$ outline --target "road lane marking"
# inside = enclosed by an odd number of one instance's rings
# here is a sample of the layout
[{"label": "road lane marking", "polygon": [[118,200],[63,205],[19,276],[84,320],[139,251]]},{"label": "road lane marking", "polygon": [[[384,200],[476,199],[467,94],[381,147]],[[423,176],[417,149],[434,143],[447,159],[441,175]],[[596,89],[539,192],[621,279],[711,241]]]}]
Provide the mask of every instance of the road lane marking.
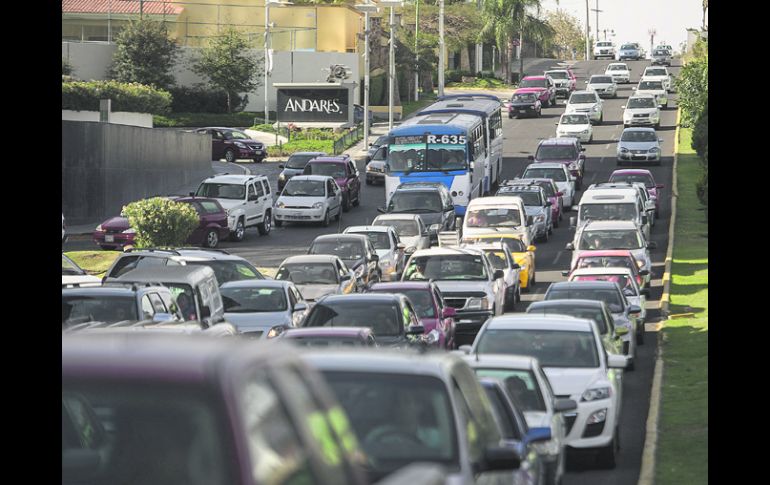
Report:
[{"label": "road lane marking", "polygon": [[564,251],[561,251],[557,252],[556,256],[553,261],[552,264],[553,265],[555,265],[561,256],[563,252]]}]

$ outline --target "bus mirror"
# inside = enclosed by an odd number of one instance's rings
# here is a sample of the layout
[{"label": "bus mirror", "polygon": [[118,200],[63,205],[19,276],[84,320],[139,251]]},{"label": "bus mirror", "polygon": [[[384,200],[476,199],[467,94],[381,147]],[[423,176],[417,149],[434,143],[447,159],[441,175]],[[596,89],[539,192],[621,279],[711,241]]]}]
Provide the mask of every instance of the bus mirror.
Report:
[{"label": "bus mirror", "polygon": [[472,172],[474,170],[474,166],[475,166],[474,162],[470,162],[470,163],[469,167]]}]

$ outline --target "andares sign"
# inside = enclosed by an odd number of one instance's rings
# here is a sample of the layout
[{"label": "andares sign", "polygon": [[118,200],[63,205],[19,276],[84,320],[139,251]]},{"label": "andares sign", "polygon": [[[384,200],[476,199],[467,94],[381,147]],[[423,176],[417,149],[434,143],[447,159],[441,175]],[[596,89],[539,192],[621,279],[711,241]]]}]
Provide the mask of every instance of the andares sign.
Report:
[{"label": "andares sign", "polygon": [[283,122],[347,122],[349,114],[348,89],[336,89],[278,88],[277,93],[277,120]]}]

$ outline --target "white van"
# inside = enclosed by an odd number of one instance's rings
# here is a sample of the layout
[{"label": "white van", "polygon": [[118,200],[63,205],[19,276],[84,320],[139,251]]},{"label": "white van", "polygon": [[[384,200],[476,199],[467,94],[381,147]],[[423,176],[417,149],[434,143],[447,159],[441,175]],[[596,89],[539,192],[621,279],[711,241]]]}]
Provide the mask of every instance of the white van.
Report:
[{"label": "white van", "polygon": [[578,227],[589,221],[622,221],[626,220],[634,222],[639,226],[648,241],[650,236],[650,222],[643,202],[634,188],[590,188],[584,192],[579,204],[577,223]]},{"label": "white van", "polygon": [[471,200],[468,206],[463,220],[462,233],[463,238],[477,235],[494,233],[519,234],[527,247],[534,238],[534,224],[531,216],[527,216],[523,200],[517,196],[495,196],[493,197],[484,197]]}]

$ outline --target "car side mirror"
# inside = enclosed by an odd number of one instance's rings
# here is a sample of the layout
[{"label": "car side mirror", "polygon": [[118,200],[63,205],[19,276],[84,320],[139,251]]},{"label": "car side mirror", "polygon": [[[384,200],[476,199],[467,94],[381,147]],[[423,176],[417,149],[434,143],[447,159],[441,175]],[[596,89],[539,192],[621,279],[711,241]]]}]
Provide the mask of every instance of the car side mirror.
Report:
[{"label": "car side mirror", "polygon": [[457,316],[457,311],[455,308],[451,307],[444,307],[442,311],[442,318],[453,318]]},{"label": "car side mirror", "polygon": [[553,205],[554,204],[550,201],[547,201],[545,204],[546,207],[549,207]]},{"label": "car side mirror", "polygon": [[647,248],[650,249],[655,249],[657,248],[657,244],[655,241],[651,241],[647,243]]},{"label": "car side mirror", "polygon": [[615,331],[616,335],[621,336],[621,337],[629,333],[629,329],[627,327],[617,326],[619,327],[615,327]]},{"label": "car side mirror", "polygon": [[535,427],[529,429],[524,439],[528,443],[543,442],[552,439],[552,433],[550,427]]},{"label": "car side mirror", "polygon": [[466,354],[470,354],[472,347],[471,345],[461,345],[458,349],[458,350],[463,352]]},{"label": "car side mirror", "polygon": [[408,327],[405,333],[407,335],[421,335],[425,333],[425,327],[421,325],[416,325],[418,326],[414,326]]},{"label": "car side mirror", "polygon": [[446,211],[455,211],[455,206],[450,204],[451,205],[447,206]]},{"label": "car side mirror", "polygon": [[562,276],[567,277],[569,276],[570,272],[570,270],[564,270],[562,271],[561,272]]},{"label": "car side mirror", "polygon": [[353,278],[352,277],[350,274],[346,274],[342,276],[341,275],[340,280],[344,282],[345,281],[347,281]]},{"label": "car side mirror", "polygon": [[191,192],[193,191],[189,192],[189,196],[192,197],[196,196],[195,195],[195,192]]},{"label": "car side mirror", "polygon": [[295,304],[293,311],[294,313],[298,312],[305,311],[307,310],[308,306],[306,303],[302,302],[299,302]]},{"label": "car side mirror", "polygon": [[571,242],[569,243],[567,243],[565,247],[565,250],[572,251],[575,249],[574,246],[575,245]]},{"label": "car side mirror", "polygon": [[482,466],[482,471],[495,471],[514,470],[519,468],[520,464],[520,458],[514,449],[505,447],[490,447],[485,450],[484,455],[484,462]]},{"label": "car side mirror", "polygon": [[521,266],[518,264],[514,262],[511,267],[511,268],[515,270],[517,269],[521,269]]},{"label": "car side mirror", "polygon": [[553,403],[554,411],[557,412],[564,412],[571,411],[577,409],[577,404],[574,400],[570,399],[555,399]]},{"label": "car side mirror", "polygon": [[211,315],[211,311],[209,307],[205,305],[201,307],[201,318],[209,318]]},{"label": "car side mirror", "polygon": [[577,219],[575,216],[571,216],[573,217],[570,217],[569,222],[570,228],[575,228],[577,224]]},{"label": "car side mirror", "polygon": [[171,321],[174,319],[173,315],[169,313],[165,313],[159,312],[153,315],[152,320],[155,323],[159,323]]},{"label": "car side mirror", "polygon": [[534,216],[529,215],[531,216],[527,216],[527,225],[532,225],[534,220],[533,217]]},{"label": "car side mirror", "polygon": [[493,274],[493,279],[497,279],[504,278],[504,271],[500,269],[496,269]]},{"label": "car side mirror", "polygon": [[649,274],[649,270],[643,269],[641,270],[639,270],[639,275],[644,276],[648,275]]},{"label": "car side mirror", "polygon": [[398,250],[402,250],[402,251],[406,249],[406,245],[403,243],[398,243],[396,247],[397,247]]},{"label": "car side mirror", "polygon": [[255,194],[253,194],[248,196],[248,201],[255,201],[259,200],[259,196]]},{"label": "car side mirror", "polygon": [[558,122],[553,124],[556,126],[560,125],[559,124]]},{"label": "car side mirror", "polygon": [[659,142],[663,142],[664,140],[661,138],[658,139]]},{"label": "car side mirror", "polygon": [[381,213],[386,213],[386,209],[383,207],[379,207],[378,206],[377,211]]},{"label": "car side mirror", "polygon": [[663,189],[665,187],[664,184],[657,184],[655,185],[656,189]]},{"label": "car side mirror", "polygon": [[376,262],[380,261],[379,260],[379,255],[375,254],[372,255],[372,260]]},{"label": "car side mirror", "polygon": [[607,363],[609,368],[624,369],[628,366],[628,357],[624,355],[609,354]]},{"label": "car side mirror", "polygon": [[585,152],[586,150],[586,148],[585,147],[581,147],[580,150],[581,152]]},{"label": "car side mirror", "polygon": [[536,246],[532,245],[530,245],[527,247],[527,251],[530,252],[535,252],[536,250]]},{"label": "car side mirror", "polygon": [[557,193],[556,191],[556,196],[560,197],[564,195],[562,191],[558,191]]},{"label": "car side mirror", "polygon": [[280,165],[279,163],[279,168],[283,168],[281,169],[285,168],[285,164],[281,163]]},{"label": "car side mirror", "polygon": [[534,160],[534,156],[532,155],[528,155],[527,158],[529,160]]},{"label": "car side mirror", "polygon": [[630,305],[628,308],[627,312],[631,315],[640,314],[642,310],[638,305]]},{"label": "car side mirror", "polygon": [[626,109],[626,105],[622,105],[621,108],[622,109]]},{"label": "car side mirror", "polygon": [[[586,159],[586,155],[584,153],[580,153],[582,154],[579,154],[579,159],[584,160]],[[585,150],[584,148],[581,150]]]}]

